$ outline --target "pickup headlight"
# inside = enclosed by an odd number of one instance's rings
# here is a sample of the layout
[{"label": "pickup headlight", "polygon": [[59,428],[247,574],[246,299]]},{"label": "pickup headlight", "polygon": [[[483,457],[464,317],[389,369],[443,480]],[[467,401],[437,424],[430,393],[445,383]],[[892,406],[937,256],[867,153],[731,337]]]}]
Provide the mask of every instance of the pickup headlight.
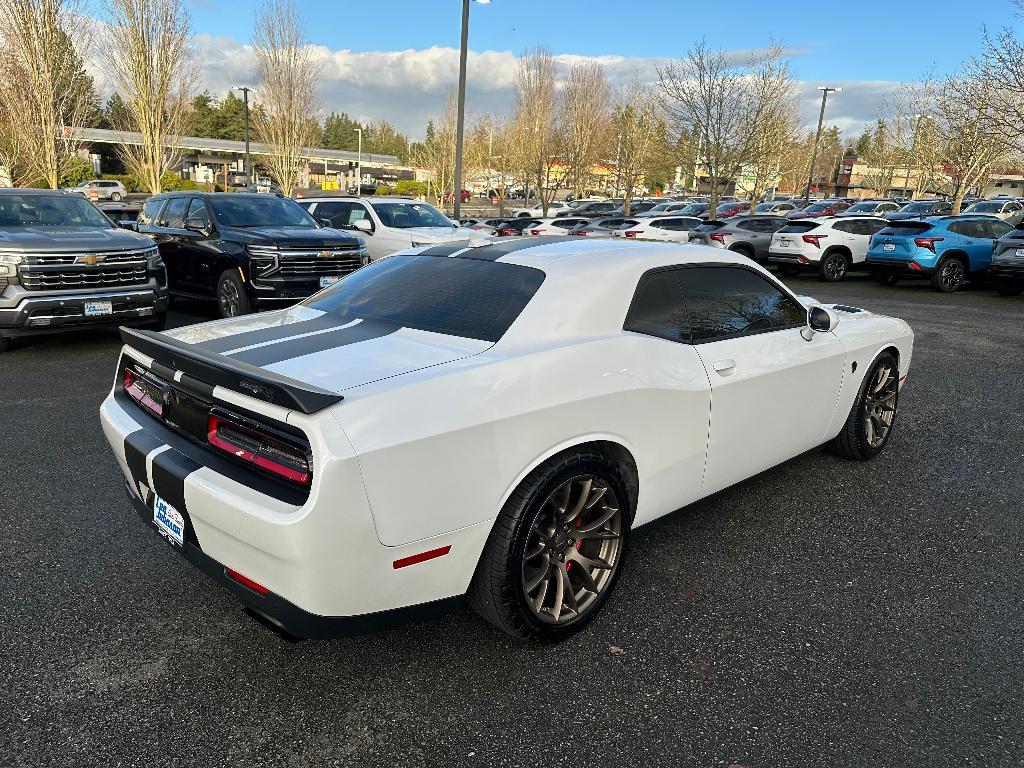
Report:
[{"label": "pickup headlight", "polygon": [[17,268],[19,264],[24,263],[25,259],[23,255],[14,253],[4,253],[0,252],[0,277],[12,276],[17,274]]},{"label": "pickup headlight", "polygon": [[360,245],[359,252],[360,259],[361,265],[366,266],[370,262],[368,251],[365,245]]},{"label": "pickup headlight", "polygon": [[154,248],[145,252],[147,259],[147,265],[149,269],[155,270],[164,268],[164,262],[163,262],[158,249]]}]

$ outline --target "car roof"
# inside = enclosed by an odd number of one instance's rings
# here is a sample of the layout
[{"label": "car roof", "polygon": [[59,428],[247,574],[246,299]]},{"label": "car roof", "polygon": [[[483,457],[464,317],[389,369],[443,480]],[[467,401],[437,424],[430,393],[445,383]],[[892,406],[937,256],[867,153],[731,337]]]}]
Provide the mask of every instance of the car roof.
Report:
[{"label": "car roof", "polygon": [[13,195],[17,194],[21,195],[28,194],[35,195],[58,196],[72,196],[76,198],[83,199],[81,195],[77,193],[72,194],[64,190],[59,190],[35,188],[26,188],[12,187],[10,188],[0,188],[0,195]]},{"label": "car roof", "polygon": [[275,195],[263,193],[249,192],[236,192],[228,194],[215,192],[199,191],[176,190],[174,191],[163,192],[152,196],[149,200],[166,198],[185,197],[220,198],[227,196],[234,198],[256,198],[263,199],[276,198],[280,199],[281,195]]}]

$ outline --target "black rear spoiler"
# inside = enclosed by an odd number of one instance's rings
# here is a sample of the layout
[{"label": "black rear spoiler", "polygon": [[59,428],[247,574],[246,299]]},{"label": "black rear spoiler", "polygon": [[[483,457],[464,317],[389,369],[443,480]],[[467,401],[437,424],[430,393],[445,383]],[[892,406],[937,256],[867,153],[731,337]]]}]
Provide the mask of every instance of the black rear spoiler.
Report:
[{"label": "black rear spoiler", "polygon": [[342,395],[315,387],[217,353],[207,351],[160,333],[126,327],[119,329],[124,342],[163,366],[181,372],[212,386],[220,386],[286,408],[310,414],[331,406],[344,399]]}]

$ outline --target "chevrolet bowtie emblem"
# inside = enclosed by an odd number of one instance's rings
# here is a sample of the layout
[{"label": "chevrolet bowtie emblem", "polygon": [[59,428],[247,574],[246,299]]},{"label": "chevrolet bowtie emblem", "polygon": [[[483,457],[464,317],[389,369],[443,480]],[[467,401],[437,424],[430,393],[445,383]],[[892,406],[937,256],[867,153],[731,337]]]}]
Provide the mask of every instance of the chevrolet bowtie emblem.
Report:
[{"label": "chevrolet bowtie emblem", "polygon": [[318,255],[321,258],[328,258],[332,256],[333,256],[333,252],[324,250],[319,252]]},{"label": "chevrolet bowtie emblem", "polygon": [[76,264],[95,265],[101,263],[105,260],[105,256],[101,255],[96,255],[88,254],[76,257],[75,262]]}]

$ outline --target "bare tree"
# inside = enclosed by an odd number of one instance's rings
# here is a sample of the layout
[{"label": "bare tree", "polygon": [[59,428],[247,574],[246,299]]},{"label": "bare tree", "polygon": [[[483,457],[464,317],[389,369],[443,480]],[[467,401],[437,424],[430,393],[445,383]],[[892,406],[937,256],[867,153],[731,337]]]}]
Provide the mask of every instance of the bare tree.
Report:
[{"label": "bare tree", "polygon": [[183,0],[107,0],[107,14],[110,27],[103,48],[105,65],[126,107],[117,129],[137,132],[141,135],[139,145],[121,144],[117,150],[126,167],[153,193],[161,192],[163,175],[178,165],[181,153],[175,142],[186,126],[190,99],[195,77],[190,41],[190,19]]},{"label": "bare tree", "polygon": [[686,57],[659,70],[659,90],[661,103],[675,136],[697,134],[699,162],[710,182],[712,216],[725,185],[738,175],[757,153],[763,125],[777,116],[778,106],[792,98],[794,83],[782,47],[776,44],[764,52],[753,54],[738,65],[727,52],[710,50],[702,41],[689,51]]},{"label": "bare tree", "polygon": [[[439,118],[431,121],[425,141],[416,145],[413,158],[416,163],[433,171],[434,175],[427,183],[428,196],[432,197],[439,207],[445,205],[450,195],[454,194],[457,104],[455,92],[451,90],[447,96],[445,113]],[[478,174],[486,164],[487,146],[493,138],[493,129],[489,122],[490,118],[484,117],[475,119],[463,138],[463,175],[467,180]]]},{"label": "bare tree", "polygon": [[575,64],[571,68],[565,81],[558,119],[559,144],[562,151],[561,161],[565,171],[564,183],[577,198],[582,197],[592,184],[592,167],[600,158],[606,142],[609,127],[611,91],[603,67],[597,62],[588,61]]},{"label": "bare tree", "polygon": [[317,104],[316,91],[321,65],[307,41],[302,21],[293,0],[266,0],[256,13],[253,37],[253,48],[260,80],[258,91],[260,109],[254,113],[253,126],[256,138],[269,146],[271,151],[261,159],[285,195],[290,195],[297,184],[303,166],[302,155],[314,135],[317,124]]},{"label": "bare tree", "polygon": [[635,80],[617,93],[612,113],[611,129],[616,141],[617,166],[616,170],[618,182],[624,190],[625,203],[623,209],[628,216],[635,190],[645,179],[651,167],[657,159],[659,133],[657,103],[652,93]]},{"label": "bare tree", "polygon": [[[974,79],[991,84],[996,115],[1005,133],[1016,134],[1015,145],[1017,150],[1024,150],[1024,134],[1019,130],[1024,123],[1024,42],[1017,38],[1012,28],[1007,27],[996,33],[984,32],[984,47],[981,55],[969,63],[968,72]],[[1024,4],[1017,2],[1017,16],[1024,15]]]},{"label": "bare tree", "polygon": [[555,125],[557,102],[554,59],[550,51],[542,46],[524,52],[520,58],[515,80],[515,109],[514,130],[516,134],[515,145],[518,149],[519,164],[526,184],[527,198],[531,184],[535,183],[545,217],[555,190],[550,187],[553,166],[557,159],[559,135]]},{"label": "bare tree", "polygon": [[0,0],[0,151],[16,183],[42,183],[54,189],[59,186],[61,177],[80,145],[68,128],[80,126],[94,107],[92,81],[84,70],[83,59],[89,55],[92,43],[89,28],[79,17],[80,7],[72,0]]},{"label": "bare tree", "polygon": [[902,120],[878,116],[866,153],[861,157],[866,167],[860,178],[862,186],[871,188],[878,196],[887,196],[894,185],[898,168],[902,165],[905,154],[901,144]]}]

